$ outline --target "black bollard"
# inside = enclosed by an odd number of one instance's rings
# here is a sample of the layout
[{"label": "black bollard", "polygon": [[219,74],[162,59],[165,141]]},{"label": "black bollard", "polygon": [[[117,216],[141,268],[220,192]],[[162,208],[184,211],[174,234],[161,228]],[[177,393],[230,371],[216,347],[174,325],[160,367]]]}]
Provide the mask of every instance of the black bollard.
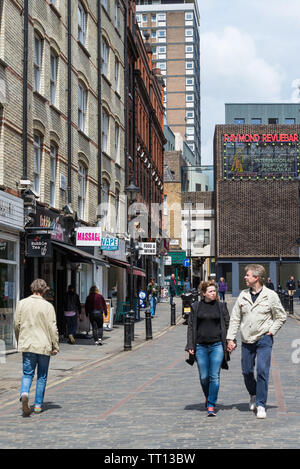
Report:
[{"label": "black bollard", "polygon": [[289,297],[289,306],[288,308],[289,314],[293,314],[294,312],[294,299],[292,295],[290,296]]},{"label": "black bollard", "polygon": [[134,332],[135,316],[135,312],[133,309],[129,311],[130,319],[131,317],[131,340],[134,341]]},{"label": "black bollard", "polygon": [[151,313],[150,311],[146,311],[145,313],[146,321],[145,319],[146,329],[146,340],[152,340],[152,324]]},{"label": "black bollard", "polygon": [[124,351],[128,351],[132,349],[131,342],[131,318],[129,314],[127,314],[125,315],[124,334]]},{"label": "black bollard", "polygon": [[173,304],[171,304],[171,326],[176,325],[176,306],[173,302]]}]

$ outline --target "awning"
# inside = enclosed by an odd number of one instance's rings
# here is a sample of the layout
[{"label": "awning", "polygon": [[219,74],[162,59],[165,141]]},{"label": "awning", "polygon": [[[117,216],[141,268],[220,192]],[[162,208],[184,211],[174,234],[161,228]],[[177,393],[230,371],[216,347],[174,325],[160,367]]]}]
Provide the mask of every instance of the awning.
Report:
[{"label": "awning", "polygon": [[[129,263],[115,259],[109,258],[109,262],[114,265],[124,268],[126,268],[128,274],[129,273],[130,275],[130,269],[131,267]],[[133,275],[138,276],[146,277],[146,272],[142,269],[136,266],[133,266]]]},{"label": "awning", "polygon": [[57,250],[67,255],[70,261],[76,263],[95,263],[106,267],[110,267],[109,263],[90,254],[76,247],[69,244],[58,241],[52,240],[52,243]]}]

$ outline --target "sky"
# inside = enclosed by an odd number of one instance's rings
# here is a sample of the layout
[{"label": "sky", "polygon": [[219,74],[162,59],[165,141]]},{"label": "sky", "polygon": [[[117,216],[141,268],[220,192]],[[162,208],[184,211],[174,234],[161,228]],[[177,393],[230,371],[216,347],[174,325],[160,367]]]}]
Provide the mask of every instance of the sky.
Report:
[{"label": "sky", "polygon": [[215,124],[224,124],[225,114],[225,103],[239,103],[300,102],[300,96],[298,87],[300,83],[300,0],[198,0],[200,13],[201,87],[202,165],[213,163],[213,141]]}]

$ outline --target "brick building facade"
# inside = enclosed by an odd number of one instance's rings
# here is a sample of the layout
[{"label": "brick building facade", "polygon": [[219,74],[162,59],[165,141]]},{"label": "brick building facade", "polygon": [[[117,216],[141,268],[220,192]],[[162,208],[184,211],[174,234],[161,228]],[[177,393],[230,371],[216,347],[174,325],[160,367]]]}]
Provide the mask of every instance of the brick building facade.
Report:
[{"label": "brick building facade", "polygon": [[216,255],[218,263],[218,277],[226,276],[234,295],[243,287],[243,266],[251,262],[263,263],[274,284],[282,283],[285,276],[293,274],[298,277],[299,253],[297,242],[299,235],[299,196],[300,152],[300,125],[217,125],[215,129],[214,144],[216,225]]}]

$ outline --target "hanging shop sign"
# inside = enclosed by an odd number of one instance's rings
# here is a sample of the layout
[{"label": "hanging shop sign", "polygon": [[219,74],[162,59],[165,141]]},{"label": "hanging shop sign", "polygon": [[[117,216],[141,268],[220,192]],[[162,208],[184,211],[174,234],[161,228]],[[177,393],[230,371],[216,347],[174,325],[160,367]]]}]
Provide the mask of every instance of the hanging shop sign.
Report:
[{"label": "hanging shop sign", "polygon": [[97,227],[96,228],[86,227],[81,227],[76,229],[76,245],[79,246],[101,246],[101,228]]},{"label": "hanging shop sign", "polygon": [[139,253],[143,255],[156,255],[156,243],[139,243]]},{"label": "hanging shop sign", "polygon": [[274,134],[223,134],[223,171],[224,179],[279,179],[294,179],[300,177],[300,141],[298,134],[283,134],[278,133]]},{"label": "hanging shop sign", "polygon": [[19,198],[7,193],[0,191],[0,225],[13,229],[20,231],[24,230],[24,204],[23,199]]},{"label": "hanging shop sign", "polygon": [[118,251],[119,249],[119,239],[114,237],[104,237],[106,238],[102,238],[101,245],[101,249],[104,251]]},{"label": "hanging shop sign", "polygon": [[50,231],[51,239],[58,241],[64,241],[65,235],[65,231],[64,227],[63,216],[56,212],[37,205],[35,218],[34,225],[37,227],[46,229]]},{"label": "hanging shop sign", "polygon": [[51,257],[52,255],[51,234],[27,234],[27,251],[26,253],[27,257],[33,257],[44,258]]}]

